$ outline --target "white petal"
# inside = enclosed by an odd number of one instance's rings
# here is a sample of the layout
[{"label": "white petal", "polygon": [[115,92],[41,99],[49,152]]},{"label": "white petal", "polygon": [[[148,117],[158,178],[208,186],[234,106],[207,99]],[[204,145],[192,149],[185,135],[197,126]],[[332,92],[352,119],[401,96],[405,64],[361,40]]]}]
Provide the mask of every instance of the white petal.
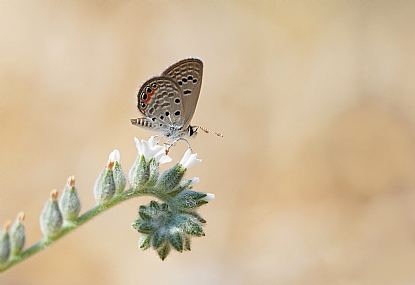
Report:
[{"label": "white petal", "polygon": [[189,179],[191,182],[190,186],[192,186],[198,184],[200,182],[200,178],[198,177],[193,177]]},{"label": "white petal", "polygon": [[168,156],[165,155],[161,157],[158,161],[160,164],[168,163],[168,162],[172,161],[172,158]]},{"label": "white petal", "polygon": [[148,142],[150,143],[148,144],[152,147],[155,147],[157,145],[157,141],[155,137],[153,136],[151,136]]},{"label": "white petal", "polygon": [[108,161],[116,162],[120,163],[120,153],[119,151],[115,149],[115,150],[111,152],[109,156],[109,160]]},{"label": "white petal", "polygon": [[202,161],[201,159],[197,159],[197,154],[191,154],[191,153],[190,149],[188,149],[182,159],[180,163],[182,164],[183,168],[187,168],[187,169],[201,162]]},{"label": "white petal", "polygon": [[137,139],[136,137],[134,138],[136,145],[137,149],[140,155],[143,153],[143,146],[139,139]]},{"label": "white petal", "polygon": [[191,150],[189,149],[188,148],[180,162],[181,165],[182,163],[183,167],[189,158],[191,154]]},{"label": "white petal", "polygon": [[215,199],[215,195],[210,193],[205,193],[208,195],[200,200],[211,201]]}]

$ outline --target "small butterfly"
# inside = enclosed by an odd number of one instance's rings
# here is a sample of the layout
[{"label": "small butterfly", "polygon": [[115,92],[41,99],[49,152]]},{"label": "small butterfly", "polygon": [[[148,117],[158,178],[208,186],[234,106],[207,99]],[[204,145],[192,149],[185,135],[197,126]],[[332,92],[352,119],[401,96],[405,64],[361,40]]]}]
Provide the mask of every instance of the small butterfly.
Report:
[{"label": "small butterfly", "polygon": [[[191,149],[189,142],[183,137],[187,136],[191,137],[197,134],[198,128],[207,133],[210,132],[222,137],[222,134],[216,133],[208,129],[198,126],[191,126],[190,124],[195,111],[200,92],[203,72],[203,64],[201,60],[196,58],[186,58],[175,63],[168,67],[160,74],[149,79],[138,89],[137,95],[137,104],[138,110],[146,117],[131,119],[131,123],[136,126],[159,132],[160,138],[167,137],[166,147],[166,155],[171,146],[180,140],[186,141],[187,145]],[[170,139],[173,142],[169,143]]]}]

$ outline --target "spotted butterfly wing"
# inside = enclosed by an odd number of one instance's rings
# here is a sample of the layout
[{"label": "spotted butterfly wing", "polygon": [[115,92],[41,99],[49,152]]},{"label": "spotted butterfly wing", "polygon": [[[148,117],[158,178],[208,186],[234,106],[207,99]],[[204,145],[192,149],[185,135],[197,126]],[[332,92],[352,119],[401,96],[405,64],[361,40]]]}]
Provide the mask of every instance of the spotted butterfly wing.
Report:
[{"label": "spotted butterfly wing", "polygon": [[173,126],[173,130],[179,130],[182,125],[183,127],[183,115],[184,110],[182,96],[182,92],[178,84],[171,78],[163,76],[158,76],[149,79],[142,85],[137,94],[137,104],[138,110],[146,117],[144,118],[132,119],[132,123],[140,127],[147,128],[158,131],[167,136],[174,136],[176,133],[172,133],[171,129]]},{"label": "spotted butterfly wing", "polygon": [[187,128],[189,126],[195,111],[201,88],[202,79],[203,71],[203,64],[201,60],[196,58],[188,58],[179,61],[167,68],[162,72],[162,75],[171,78],[176,82],[179,87],[181,91],[183,101],[183,105],[184,113],[182,114],[183,122],[183,128]]}]

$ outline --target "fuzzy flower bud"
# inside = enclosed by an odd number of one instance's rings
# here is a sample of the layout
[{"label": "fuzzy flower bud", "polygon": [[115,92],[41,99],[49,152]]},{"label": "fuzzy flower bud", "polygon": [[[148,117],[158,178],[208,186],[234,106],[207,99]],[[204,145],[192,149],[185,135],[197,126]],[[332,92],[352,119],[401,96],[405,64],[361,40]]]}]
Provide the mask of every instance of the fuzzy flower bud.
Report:
[{"label": "fuzzy flower bud", "polygon": [[182,209],[193,209],[201,206],[208,203],[208,201],[206,201],[207,194],[205,193],[198,192],[189,190],[180,193],[175,197],[176,205],[177,205]]},{"label": "fuzzy flower bud", "polygon": [[165,163],[170,162],[171,158],[164,154],[164,147],[157,145],[157,141],[153,135],[148,141],[135,139],[136,145],[138,151],[138,155],[134,163],[130,169],[128,177],[130,185],[134,188],[141,186],[147,183],[152,186],[156,183],[158,177],[159,165]]},{"label": "fuzzy flower bud", "polygon": [[16,220],[11,227],[10,232],[11,251],[12,255],[19,255],[22,250],[25,244],[26,239],[25,232],[25,226],[23,222],[24,222],[25,215],[23,212],[19,213]]},{"label": "fuzzy flower bud", "polygon": [[146,234],[142,234],[139,240],[139,244],[138,245],[141,250],[145,250],[149,248],[150,246],[150,236]]},{"label": "fuzzy flower bud", "polygon": [[123,192],[125,188],[126,184],[126,178],[123,170],[122,169],[120,162],[120,153],[117,149],[110,153],[109,159],[109,163],[110,161],[114,162],[113,173],[114,181],[116,189],[116,193],[119,194]]},{"label": "fuzzy flower bud", "polygon": [[57,236],[61,231],[63,222],[63,218],[57,201],[58,197],[58,190],[53,190],[50,195],[50,199],[46,203],[41,214],[40,219],[40,224],[41,230],[45,238],[52,238]]},{"label": "fuzzy flower bud", "polygon": [[157,184],[160,189],[164,190],[164,192],[170,192],[174,190],[179,184],[185,173],[186,169],[182,168],[182,164],[176,164],[176,165],[162,173]]},{"label": "fuzzy flower bud", "polygon": [[131,187],[136,188],[145,184],[149,179],[150,175],[149,166],[146,162],[144,155],[142,155],[137,157],[135,161],[129,171],[129,182],[131,186]]},{"label": "fuzzy flower bud", "polygon": [[59,204],[62,214],[63,217],[65,221],[74,221],[78,216],[81,209],[81,204],[75,186],[75,180],[74,176],[70,176],[72,177],[69,177],[67,183],[64,188],[60,199]]},{"label": "fuzzy flower bud", "polygon": [[7,222],[4,227],[0,232],[0,264],[7,262],[7,261],[9,258],[11,250],[10,245],[10,240],[9,231],[11,224],[10,222]]},{"label": "fuzzy flower bud", "polygon": [[168,205],[165,203],[160,204],[155,201],[151,201],[149,206],[140,206],[138,219],[132,223],[132,227],[143,234],[140,239],[139,248],[146,249],[150,246],[156,250],[160,258],[163,260],[167,257],[170,252],[172,247],[179,252],[186,250],[190,250],[190,237],[193,236],[199,237],[204,235],[201,221],[192,215],[198,215],[192,212],[184,213],[174,212],[170,210]]},{"label": "fuzzy flower bud", "polygon": [[114,161],[110,161],[107,165],[101,172],[95,183],[94,188],[94,194],[97,204],[104,204],[112,200],[116,190],[116,188],[113,175],[113,171],[112,169],[114,165]]}]

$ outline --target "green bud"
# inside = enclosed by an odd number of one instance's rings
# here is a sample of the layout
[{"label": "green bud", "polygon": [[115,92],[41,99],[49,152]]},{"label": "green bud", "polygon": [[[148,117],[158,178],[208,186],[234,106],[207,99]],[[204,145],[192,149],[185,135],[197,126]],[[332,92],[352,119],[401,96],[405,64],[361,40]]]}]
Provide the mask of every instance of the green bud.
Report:
[{"label": "green bud", "polygon": [[117,161],[116,160],[113,170],[113,175],[116,191],[117,194],[119,194],[123,192],[125,188],[126,184],[126,178],[124,172],[121,167],[120,163]]},{"label": "green bud", "polygon": [[46,203],[40,217],[40,222],[41,230],[44,236],[48,238],[53,238],[57,236],[61,231],[63,222],[63,218],[57,201],[58,195],[58,191],[54,189],[51,193],[50,199]]},{"label": "green bud", "polygon": [[69,177],[67,183],[64,188],[60,199],[59,204],[63,218],[67,221],[73,221],[78,218],[79,213],[81,209],[81,204],[74,184],[75,182],[74,176],[70,176],[72,177]]},{"label": "green bud", "polygon": [[160,210],[161,208],[159,203],[153,200],[150,202],[150,208],[151,208],[155,210]]},{"label": "green bud", "polygon": [[168,194],[169,196],[174,197],[176,196],[183,191],[189,189],[192,183],[192,180],[182,180],[178,186],[173,191],[169,191]]},{"label": "green bud", "polygon": [[149,248],[150,246],[150,240],[151,240],[149,235],[145,234],[142,234],[139,240],[139,244],[138,245],[141,250],[145,250]]},{"label": "green bud", "polygon": [[23,222],[25,217],[24,213],[22,211],[18,216],[16,220],[11,227],[10,232],[11,253],[16,256],[17,255],[21,252],[25,244],[26,239],[25,232],[25,226]]},{"label": "green bud", "polygon": [[199,192],[188,190],[182,192],[175,197],[176,202],[177,200],[177,204],[180,208],[187,209],[192,209],[200,206],[209,202],[206,201],[201,199],[206,198],[207,194]]},{"label": "green bud", "polygon": [[151,208],[144,205],[141,205],[139,208],[139,216],[144,220],[150,220],[152,217],[153,211],[150,209]]},{"label": "green bud", "polygon": [[175,189],[179,184],[186,170],[179,164],[176,164],[176,165],[169,169],[163,172],[160,177],[158,183],[159,188],[163,190],[163,191],[167,193],[175,190]]},{"label": "green bud", "polygon": [[164,228],[160,228],[162,229],[159,229],[153,233],[151,243],[154,249],[158,249],[164,244],[165,244],[167,238],[167,234]]},{"label": "green bud", "polygon": [[134,228],[139,232],[145,234],[149,234],[153,233],[156,229],[156,225],[154,223],[150,222],[142,222],[144,223],[140,223],[137,227]]},{"label": "green bud", "polygon": [[185,235],[184,244],[184,250],[186,251],[190,251],[191,249],[191,236],[189,235]]},{"label": "green bud", "polygon": [[175,227],[171,228],[170,227],[168,238],[169,242],[178,252],[182,252],[183,250],[183,243],[184,239],[183,237],[183,233],[179,228]]},{"label": "green bud", "polygon": [[0,264],[5,263],[8,261],[10,254],[11,250],[10,247],[10,240],[9,231],[11,224],[10,222],[7,222],[4,227],[5,228],[0,231]]},{"label": "green bud", "polygon": [[156,185],[157,181],[159,177],[159,163],[157,162],[155,158],[152,158],[149,163],[149,179],[147,183],[148,186],[152,186]]},{"label": "green bud", "polygon": [[162,247],[157,250],[157,252],[160,258],[163,260],[167,257],[170,252],[170,246],[168,244],[164,244]]},{"label": "green bud", "polygon": [[116,191],[112,168],[114,164],[114,162],[110,161],[107,166],[107,167],[102,170],[94,185],[94,191],[95,199],[98,204],[103,204],[107,203],[111,201]]},{"label": "green bud", "polygon": [[183,231],[190,235],[199,237],[205,235],[202,227],[195,219],[190,217],[186,217],[185,220],[185,221],[182,225],[182,227]]},{"label": "green bud", "polygon": [[148,181],[149,177],[149,167],[146,162],[144,154],[140,156],[138,156],[129,171],[129,182],[130,184],[134,189],[145,184]]}]

